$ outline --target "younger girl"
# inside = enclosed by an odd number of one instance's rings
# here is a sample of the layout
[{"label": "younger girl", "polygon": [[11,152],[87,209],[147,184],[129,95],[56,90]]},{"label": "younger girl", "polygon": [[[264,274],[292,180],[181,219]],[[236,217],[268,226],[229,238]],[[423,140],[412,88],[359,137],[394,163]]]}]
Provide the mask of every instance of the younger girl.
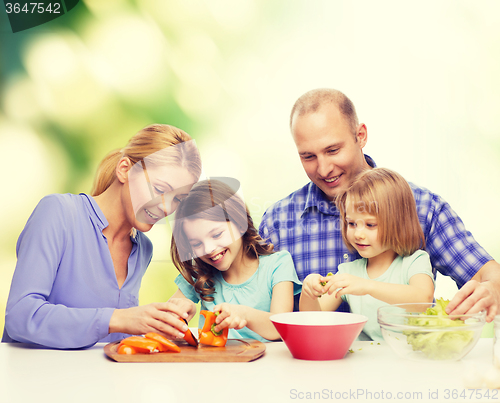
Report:
[{"label": "younger girl", "polygon": [[382,168],[375,168],[361,173],[347,190],[336,200],[341,216],[343,238],[348,248],[359,253],[361,259],[339,265],[337,275],[324,277],[317,274],[310,274],[304,281],[300,302],[300,311],[321,310],[336,310],[343,299],[349,303],[351,312],[364,315],[369,318],[359,338],[361,340],[382,340],[380,328],[377,322],[377,308],[388,304],[422,302],[433,302],[434,283],[431,265],[428,254],[422,250],[425,242],[423,232],[419,224],[414,198],[408,183],[398,173]]},{"label": "younger girl", "polygon": [[293,296],[300,291],[300,283],[297,277],[291,256],[288,251],[273,252],[273,246],[264,242],[259,236],[243,200],[226,184],[217,180],[208,180],[197,183],[186,198],[180,203],[176,213],[171,250],[172,259],[180,274],[175,281],[179,288],[173,298],[187,298],[196,303],[201,300],[201,309],[220,313],[217,318],[215,332],[230,327],[229,338],[251,338],[263,341],[279,339],[279,335],[269,318],[272,314],[293,311]]}]

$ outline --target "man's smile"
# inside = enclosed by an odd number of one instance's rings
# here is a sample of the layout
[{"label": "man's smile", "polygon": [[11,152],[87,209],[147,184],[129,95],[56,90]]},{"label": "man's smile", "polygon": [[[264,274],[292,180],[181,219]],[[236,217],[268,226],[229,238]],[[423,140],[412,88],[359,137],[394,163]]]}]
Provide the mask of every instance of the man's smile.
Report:
[{"label": "man's smile", "polygon": [[332,183],[338,180],[342,175],[341,173],[340,175],[338,175],[334,177],[329,178],[325,178],[324,181],[328,183]]}]

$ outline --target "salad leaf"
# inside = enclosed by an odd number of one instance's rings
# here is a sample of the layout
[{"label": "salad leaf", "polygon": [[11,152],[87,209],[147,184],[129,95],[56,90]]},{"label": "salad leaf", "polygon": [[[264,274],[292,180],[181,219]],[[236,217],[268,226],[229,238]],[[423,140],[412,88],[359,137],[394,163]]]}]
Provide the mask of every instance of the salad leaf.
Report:
[{"label": "salad leaf", "polygon": [[[451,359],[460,354],[473,338],[474,331],[459,330],[455,331],[444,330],[442,331],[431,329],[446,327],[460,327],[465,325],[464,321],[457,319],[450,319],[444,310],[450,301],[439,298],[432,308],[428,308],[425,312],[408,319],[408,325],[413,326],[426,327],[425,331],[404,331],[403,334],[407,336],[407,342],[412,345],[413,351],[421,351],[429,358],[436,360],[440,360]],[[435,316],[430,318],[427,316]]]},{"label": "salad leaf", "polygon": [[[323,286],[324,286],[328,283],[326,281],[322,281],[319,283]],[[333,273],[330,272],[326,275],[329,276],[333,276]],[[319,295],[318,298],[321,298],[322,295]]]}]

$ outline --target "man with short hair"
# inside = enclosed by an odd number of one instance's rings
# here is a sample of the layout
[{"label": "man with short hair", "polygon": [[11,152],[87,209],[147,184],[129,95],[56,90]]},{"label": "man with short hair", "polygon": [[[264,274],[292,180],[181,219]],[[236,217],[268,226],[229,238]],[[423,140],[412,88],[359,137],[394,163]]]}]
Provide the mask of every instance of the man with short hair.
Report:
[{"label": "man with short hair", "polygon": [[[367,142],[367,129],[364,123],[359,124],[354,105],[342,92],[332,89],[316,89],[303,94],[293,106],[290,118],[290,127],[303,167],[311,182],[273,205],[264,213],[259,230],[261,236],[274,244],[276,250],[288,250],[292,255],[298,275],[301,282],[309,273],[318,273],[324,277],[329,272],[336,273],[339,264],[361,258],[357,253],[352,253],[342,242],[340,216],[335,204],[335,198],[347,189],[361,171],[375,167],[373,159],[362,152]],[[447,312],[452,314],[473,313],[486,309],[488,323],[493,319],[500,303],[500,265],[477,243],[460,218],[442,198],[426,189],[410,183],[415,199],[420,222],[426,239],[426,250],[429,254],[434,270],[452,278],[460,289],[448,305]],[[347,310],[345,304],[339,310]]]}]

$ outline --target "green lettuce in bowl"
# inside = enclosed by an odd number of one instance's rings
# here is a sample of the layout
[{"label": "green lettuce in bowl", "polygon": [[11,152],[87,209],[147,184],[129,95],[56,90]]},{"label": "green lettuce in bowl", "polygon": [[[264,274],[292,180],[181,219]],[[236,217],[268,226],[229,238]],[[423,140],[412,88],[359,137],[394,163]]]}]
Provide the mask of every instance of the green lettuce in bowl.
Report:
[{"label": "green lettuce in bowl", "polygon": [[411,359],[444,360],[458,360],[465,356],[474,346],[480,337],[485,320],[485,312],[473,314],[457,315],[450,316],[445,311],[449,301],[441,298],[434,303],[420,303],[398,304],[380,307],[378,311],[378,319],[384,339],[400,356]]},{"label": "green lettuce in bowl", "polygon": [[[414,351],[421,351],[430,358],[436,360],[446,360],[461,353],[474,337],[474,331],[470,330],[458,330],[465,325],[464,321],[458,318],[450,319],[445,309],[450,300],[437,299],[435,306],[427,308],[424,313],[408,318],[408,326],[426,327],[426,331],[403,331],[403,334],[407,336],[407,343],[411,345]],[[455,331],[443,331],[442,327],[451,327],[458,329]],[[439,331],[430,332],[429,329],[435,329]]]}]

